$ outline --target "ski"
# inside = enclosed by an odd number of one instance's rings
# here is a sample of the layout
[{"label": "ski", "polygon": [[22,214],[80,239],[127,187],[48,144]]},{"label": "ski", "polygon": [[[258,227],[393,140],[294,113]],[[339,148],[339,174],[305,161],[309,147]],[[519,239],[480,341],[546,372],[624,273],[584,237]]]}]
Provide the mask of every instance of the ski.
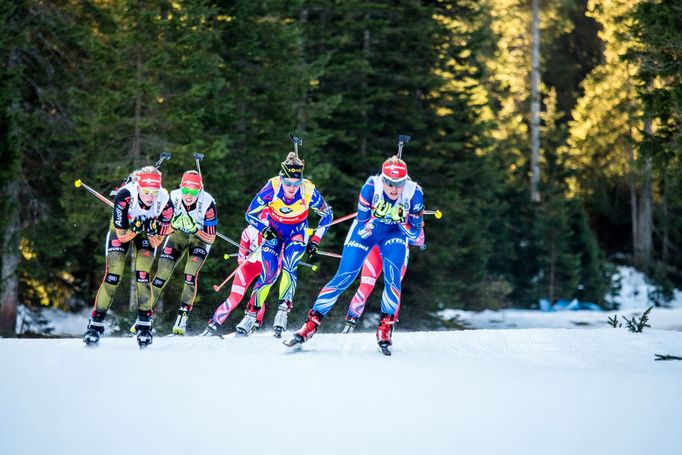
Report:
[{"label": "ski", "polygon": [[300,335],[294,334],[294,337],[288,340],[283,340],[283,344],[288,347],[293,347],[299,345],[299,346],[303,343],[303,339]]}]

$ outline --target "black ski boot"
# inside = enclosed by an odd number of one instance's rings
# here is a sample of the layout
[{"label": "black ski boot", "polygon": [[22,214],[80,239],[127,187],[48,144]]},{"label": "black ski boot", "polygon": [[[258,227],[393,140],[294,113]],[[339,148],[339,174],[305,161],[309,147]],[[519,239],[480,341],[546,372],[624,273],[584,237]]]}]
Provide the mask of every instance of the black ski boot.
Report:
[{"label": "black ski boot", "polygon": [[138,310],[138,315],[137,320],[135,326],[136,327],[137,339],[140,349],[146,348],[148,346],[152,344],[153,337],[152,332],[152,325],[153,321],[152,316],[152,311],[150,310],[146,311]]},{"label": "black ski boot", "polygon": [[357,324],[357,318],[353,317],[347,317],[346,320],[344,327],[341,333],[344,334],[348,334],[353,332]]},{"label": "black ski boot", "polygon": [[83,342],[88,346],[95,346],[98,344],[100,337],[104,331],[104,319],[107,311],[101,311],[93,310],[91,317],[88,324],[87,329],[83,337]]}]

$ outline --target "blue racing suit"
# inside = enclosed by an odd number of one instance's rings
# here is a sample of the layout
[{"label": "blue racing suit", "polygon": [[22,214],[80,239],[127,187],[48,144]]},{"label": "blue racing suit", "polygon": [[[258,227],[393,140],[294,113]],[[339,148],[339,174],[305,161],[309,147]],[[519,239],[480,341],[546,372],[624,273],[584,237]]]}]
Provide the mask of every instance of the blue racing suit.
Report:
[{"label": "blue racing suit", "polygon": [[[290,306],[293,301],[297,279],[297,267],[305,251],[307,242],[308,212],[311,207],[321,218],[317,228],[310,240],[319,243],[326,232],[333,218],[332,210],[312,183],[305,178],[292,200],[287,200],[284,195],[280,177],[274,177],[265,185],[252,201],[245,215],[248,223],[262,233],[269,225],[277,234],[276,238],[263,242],[261,253],[262,259],[262,269],[260,277],[255,285],[247,308],[251,311],[258,311],[265,300],[278,274],[280,256],[283,252],[282,263],[282,277],[279,290],[279,300],[285,300]],[[262,217],[263,211],[267,215]]]},{"label": "blue racing suit", "polygon": [[415,182],[408,180],[397,200],[393,201],[384,193],[381,174],[369,178],[361,190],[358,203],[358,214],[345,240],[340,264],[337,273],[322,289],[312,309],[324,316],[329,312],[342,292],[352,284],[360,271],[366,257],[374,246],[378,246],[382,258],[385,287],[382,295],[381,312],[393,316],[400,302],[401,288],[401,269],[407,266],[407,243],[418,239],[422,227],[424,206],[422,189]]}]

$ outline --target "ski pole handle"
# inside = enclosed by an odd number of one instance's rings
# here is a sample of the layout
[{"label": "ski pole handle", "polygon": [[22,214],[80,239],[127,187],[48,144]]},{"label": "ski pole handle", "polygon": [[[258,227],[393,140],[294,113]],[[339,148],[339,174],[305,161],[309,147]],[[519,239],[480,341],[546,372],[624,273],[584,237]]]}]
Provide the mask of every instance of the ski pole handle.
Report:
[{"label": "ski pole handle", "polygon": [[110,206],[111,207],[113,207],[113,202],[86,184],[84,183],[79,179],[74,182],[74,186],[77,188],[81,187],[85,189],[103,202]]},{"label": "ski pole handle", "polygon": [[423,213],[425,215],[434,215],[436,219],[441,219],[443,215],[441,211],[439,210],[424,210]]},{"label": "ski pole handle", "polygon": [[264,242],[256,248],[224,281],[218,285],[213,286],[214,291],[217,292],[224,286],[243,268],[245,264],[247,264],[249,260],[259,252],[265,242]]}]

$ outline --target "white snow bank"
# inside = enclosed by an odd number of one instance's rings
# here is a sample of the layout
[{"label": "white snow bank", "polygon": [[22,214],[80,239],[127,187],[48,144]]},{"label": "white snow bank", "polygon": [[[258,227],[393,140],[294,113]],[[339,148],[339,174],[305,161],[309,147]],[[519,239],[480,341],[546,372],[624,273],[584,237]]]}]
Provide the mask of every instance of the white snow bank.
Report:
[{"label": "white snow bank", "polygon": [[[612,282],[620,282],[621,286],[620,290],[616,295],[607,297],[607,301],[619,305],[618,310],[630,310],[645,309],[654,304],[649,300],[649,295],[655,291],[656,287],[647,281],[646,276],[632,267],[624,266],[619,266],[612,277]],[[673,295],[673,299],[666,304],[673,307],[682,307],[682,291],[675,289]]]},{"label": "white snow bank", "polygon": [[[644,310],[634,309],[611,312],[577,311],[542,312],[535,310],[518,310],[514,309],[494,311],[490,310],[479,312],[473,312],[461,310],[448,309],[438,312],[439,317],[446,320],[455,320],[462,323],[465,327],[473,329],[514,328],[601,328],[608,327],[608,317],[618,316],[618,320],[624,323],[623,316],[629,319],[635,316],[639,317]],[[682,331],[682,308],[653,308],[649,315],[649,324],[653,329]]]},{"label": "white snow bank", "polygon": [[101,455],[129,453],[154,454],[252,453],[397,454],[632,454],[677,455],[682,452],[679,424],[682,419],[682,361],[654,362],[654,354],[682,355],[682,332],[649,330],[635,335],[623,329],[581,330],[512,330],[403,333],[396,328],[392,358],[379,354],[373,333],[344,335],[318,334],[299,351],[289,350],[267,333],[241,339],[158,337],[148,349],[140,352],[133,338],[103,338],[99,348],[86,349],[79,339],[44,340],[0,339],[3,385],[0,389],[0,452],[10,454]]}]

